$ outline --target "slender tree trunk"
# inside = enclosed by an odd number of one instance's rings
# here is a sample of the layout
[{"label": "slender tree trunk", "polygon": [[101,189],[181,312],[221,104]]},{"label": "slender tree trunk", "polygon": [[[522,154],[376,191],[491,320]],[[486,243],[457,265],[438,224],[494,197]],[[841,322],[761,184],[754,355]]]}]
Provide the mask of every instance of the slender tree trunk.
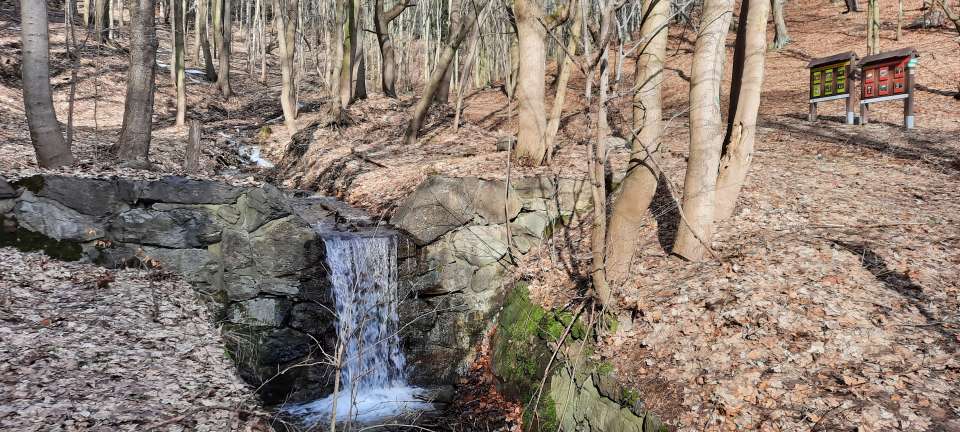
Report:
[{"label": "slender tree trunk", "polygon": [[353,70],[353,66],[356,61],[356,42],[357,36],[355,8],[354,5],[355,0],[343,0],[341,6],[344,12],[343,33],[343,45],[342,60],[340,71],[339,89],[340,105],[341,109],[346,109],[353,100],[353,84],[352,80]]},{"label": "slender tree trunk", "polygon": [[209,0],[197,0],[196,31],[198,35],[204,63],[206,77],[208,81],[216,82],[218,79],[216,70],[214,66],[209,39],[207,33],[207,24],[209,16]]},{"label": "slender tree trunk", "polygon": [[773,12],[775,27],[774,48],[778,50],[783,48],[791,42],[788,32],[785,20],[784,7],[786,0],[771,0]]},{"label": "slender tree trunk", "polygon": [[676,254],[693,261],[701,260],[709,247],[714,228],[716,185],[723,140],[720,106],[720,88],[725,51],[725,39],[729,29],[733,0],[705,0],[701,21],[700,32],[696,41],[692,67],[690,97],[690,147],[687,170],[685,175],[682,208],[683,221],[680,225],[673,251]]},{"label": "slender tree trunk", "polygon": [[397,98],[396,87],[396,64],[395,49],[389,31],[389,24],[402,13],[405,9],[411,5],[410,0],[404,0],[393,7],[388,11],[384,10],[383,0],[376,0],[375,4],[374,21],[376,34],[381,55],[381,83],[384,94],[388,97],[393,98]]},{"label": "slender tree trunk", "polygon": [[151,138],[155,83],[155,71],[156,51],[158,45],[155,28],[155,0],[136,0],[131,9],[131,38],[130,61],[128,72],[124,114],[119,142],[114,145],[112,150],[120,159],[148,164],[148,157]]},{"label": "slender tree trunk", "polygon": [[545,78],[545,30],[541,22],[543,15],[543,0],[516,0],[514,4],[514,14],[517,22],[519,61],[517,83],[518,115],[519,129],[514,158],[520,165],[539,166],[544,162],[546,154],[546,143]]},{"label": "slender tree trunk", "polygon": [[647,211],[656,192],[660,171],[658,160],[662,138],[662,95],[663,70],[666,54],[670,5],[669,0],[653,0],[645,5],[644,12],[645,19],[641,28],[642,41],[647,41],[636,62],[635,81],[635,92],[633,98],[633,128],[636,135],[633,140],[630,161],[625,177],[620,186],[620,193],[613,205],[607,237],[607,274],[610,281],[615,284],[625,281],[639,238],[639,231],[649,215]]},{"label": "slender tree trunk", "polygon": [[278,29],[282,81],[281,90],[281,104],[287,129],[292,136],[298,130],[296,119],[298,112],[296,86],[296,70],[294,61],[295,53],[295,41],[297,30],[297,20],[295,14],[298,9],[298,0],[274,0],[274,10],[279,14]]},{"label": "slender tree trunk", "polygon": [[[461,7],[460,0],[451,0],[448,21],[448,31],[447,38],[453,38],[456,30],[460,28],[461,12]],[[441,81],[435,96],[435,102],[442,104],[448,103],[449,99],[451,80],[453,76],[453,67],[449,67]]]},{"label": "slender tree trunk", "polygon": [[583,17],[581,0],[571,0],[571,6],[575,8],[574,15],[574,20],[571,25],[569,38],[567,43],[565,55],[560,67],[556,85],[556,91],[547,125],[547,132],[545,137],[546,157],[548,163],[552,158],[555,149],[556,137],[562,116],[566,93],[574,63],[573,57],[576,53],[583,25]]},{"label": "slender tree trunk", "polygon": [[220,39],[218,48],[219,60],[219,69],[217,85],[224,97],[228,98],[232,96],[232,91],[230,83],[230,60],[232,36],[232,0],[213,0],[223,2],[221,11],[222,27],[222,35]]},{"label": "slender tree trunk", "polygon": [[173,65],[177,95],[177,107],[176,126],[181,127],[185,125],[186,103],[185,56],[185,16],[186,0],[172,0],[172,4],[174,17],[173,21],[174,31],[174,60]]},{"label": "slender tree trunk", "polygon": [[49,41],[47,7],[46,1],[24,0],[20,4],[22,39],[22,66],[23,100],[32,143],[35,149],[39,167],[50,168],[73,164],[74,158],[62,135],[53,105],[49,73]]},{"label": "slender tree trunk", "polygon": [[868,0],[867,46],[869,55],[880,53],[880,22],[879,5],[878,0]]},{"label": "slender tree trunk", "polygon": [[[427,84],[424,88],[423,93],[415,106],[413,115],[408,123],[405,131],[404,140],[407,145],[415,144],[429,108],[435,99],[435,95],[446,72],[450,66],[457,50],[477,22],[473,17],[473,11],[469,9],[469,13],[461,22],[459,29],[444,47],[437,64],[431,75]],[[483,4],[480,8],[485,8],[488,4]]]},{"label": "slender tree trunk", "polygon": [[352,32],[351,37],[352,42],[351,47],[353,49],[351,78],[352,84],[352,100],[367,99],[366,84],[366,68],[363,41],[360,32],[360,27],[364,21],[363,16],[364,10],[362,6],[361,0],[353,0],[353,9],[354,15]]},{"label": "slender tree trunk", "polygon": [[738,28],[736,51],[734,57],[734,76],[730,98],[731,102],[728,118],[727,133],[718,175],[715,216],[715,221],[725,220],[731,216],[751,163],[756,132],[756,125],[762,90],[766,49],[766,25],[770,10],[765,0],[747,0],[741,7],[741,24]]},{"label": "slender tree trunk", "polygon": [[902,36],[903,19],[904,15],[904,9],[903,0],[898,0],[898,6],[897,25],[895,39],[896,41],[900,41]]},{"label": "slender tree trunk", "polygon": [[[94,29],[97,43],[103,43],[109,36],[109,0],[95,0],[94,23]],[[33,2],[37,0],[29,0]]]},{"label": "slender tree trunk", "polygon": [[191,119],[188,134],[188,140],[183,163],[183,169],[189,174],[196,174],[199,170],[199,159],[201,152],[201,125],[199,120]]}]

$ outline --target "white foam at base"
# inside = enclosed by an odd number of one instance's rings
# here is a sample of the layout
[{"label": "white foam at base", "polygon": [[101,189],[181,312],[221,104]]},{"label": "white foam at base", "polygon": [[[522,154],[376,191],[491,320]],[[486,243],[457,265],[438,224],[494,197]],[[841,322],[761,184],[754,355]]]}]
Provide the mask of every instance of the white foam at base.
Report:
[{"label": "white foam at base", "polygon": [[415,387],[403,386],[384,388],[373,388],[358,391],[355,399],[351,405],[352,396],[347,388],[339,393],[335,399],[333,395],[315,401],[289,407],[284,410],[293,415],[302,416],[306,424],[312,425],[330,421],[334,402],[336,398],[336,422],[342,422],[353,421],[361,423],[369,423],[414,412],[429,410],[433,408],[432,404],[417,398],[424,390]]}]

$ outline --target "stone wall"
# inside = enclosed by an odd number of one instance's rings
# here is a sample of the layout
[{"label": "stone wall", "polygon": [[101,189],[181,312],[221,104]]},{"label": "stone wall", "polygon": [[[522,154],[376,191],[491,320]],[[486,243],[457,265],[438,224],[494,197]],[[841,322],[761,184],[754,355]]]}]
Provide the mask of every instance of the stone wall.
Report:
[{"label": "stone wall", "polygon": [[401,247],[400,274],[401,292],[406,297],[401,306],[401,321],[406,323],[403,336],[412,383],[420,385],[455,384],[471,365],[483,334],[490,328],[504,298],[506,277],[512,265],[510,256],[519,257],[551,235],[554,224],[591,208],[590,192],[583,180],[540,176],[514,180],[509,189],[503,181],[433,176],[423,183],[403,201],[391,220],[392,225],[406,234],[407,247]]},{"label": "stone wall", "polygon": [[21,179],[9,185],[0,179],[0,246],[13,246],[25,250],[41,250],[52,256],[70,260],[85,259],[108,267],[143,266],[179,273],[209,300],[221,319],[228,352],[233,357],[243,378],[259,389],[265,403],[316,398],[330,392],[333,374],[328,366],[292,366],[323,361],[321,351],[332,352],[336,341],[331,293],[324,263],[324,246],[317,230],[357,230],[369,225],[369,218],[359,211],[329,198],[284,193],[273,186],[243,187],[179,177],[168,177],[151,181],[114,178],[104,179],[43,175]]}]

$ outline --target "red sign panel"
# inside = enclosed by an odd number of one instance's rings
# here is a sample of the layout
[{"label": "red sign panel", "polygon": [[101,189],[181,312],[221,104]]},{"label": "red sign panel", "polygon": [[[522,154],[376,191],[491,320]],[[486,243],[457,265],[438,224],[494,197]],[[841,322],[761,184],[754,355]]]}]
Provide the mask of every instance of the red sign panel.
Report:
[{"label": "red sign panel", "polygon": [[864,78],[862,88],[862,99],[867,99],[902,94],[906,92],[906,66],[911,57],[904,57],[890,61],[868,66],[864,68]]}]

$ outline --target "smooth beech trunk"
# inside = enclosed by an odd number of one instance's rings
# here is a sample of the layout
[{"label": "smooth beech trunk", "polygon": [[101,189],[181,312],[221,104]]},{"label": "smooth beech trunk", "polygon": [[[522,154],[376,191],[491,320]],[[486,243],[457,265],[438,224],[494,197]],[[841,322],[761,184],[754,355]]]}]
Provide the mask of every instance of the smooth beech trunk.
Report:
[{"label": "smooth beech trunk", "polygon": [[741,7],[741,24],[738,29],[737,43],[734,58],[734,76],[730,98],[731,102],[726,137],[718,177],[715,216],[715,221],[722,221],[732,216],[738,197],[743,185],[752,160],[763,81],[766,50],[766,25],[769,14],[769,7],[765,0],[747,0]]},{"label": "smooth beech trunk", "polygon": [[298,0],[274,0],[274,9],[278,16],[277,20],[281,71],[281,96],[280,100],[286,126],[291,136],[298,131],[296,119],[298,114],[296,83],[295,46],[297,29],[297,22]]},{"label": "smooth beech trunk", "polygon": [[514,13],[518,34],[518,48],[519,56],[516,95],[518,103],[518,118],[519,130],[514,158],[520,165],[539,166],[544,162],[546,154],[546,134],[547,130],[545,104],[545,30],[541,22],[543,18],[543,0],[516,0],[514,4]]},{"label": "smooth beech trunk", "polygon": [[723,140],[720,99],[720,90],[725,52],[725,39],[729,30],[733,0],[705,0],[701,20],[700,32],[696,40],[692,65],[690,97],[690,145],[687,169],[685,175],[681,213],[683,217],[672,252],[694,262],[701,260],[709,248],[714,229],[716,184]]},{"label": "smooth beech trunk", "polygon": [[639,231],[650,216],[648,210],[656,191],[660,172],[658,161],[662,139],[662,94],[663,70],[666,54],[670,5],[669,0],[651,0],[644,9],[645,20],[641,28],[641,43],[645,44],[636,62],[633,102],[633,127],[635,135],[633,140],[630,160],[625,177],[620,186],[620,193],[613,205],[607,237],[607,276],[615,285],[625,280],[639,240]]},{"label": "smooth beech trunk", "polygon": [[72,164],[74,160],[70,149],[63,138],[53,105],[49,73],[49,42],[47,6],[45,1],[31,0],[23,0],[21,4],[22,62],[23,99],[31,140],[35,148],[38,165],[45,168],[50,168]]},{"label": "smooth beech trunk", "polygon": [[340,105],[341,109],[346,109],[353,100],[354,96],[353,80],[354,70],[354,66],[357,61],[357,40],[358,33],[357,28],[355,0],[343,0],[341,6],[343,9],[343,49],[340,69],[339,90]]},{"label": "smooth beech trunk", "polygon": [[128,71],[124,115],[119,141],[113,146],[113,152],[122,160],[147,163],[151,139],[155,83],[155,67],[157,44],[155,21],[155,0],[136,0],[131,6],[131,39],[130,62]]}]

